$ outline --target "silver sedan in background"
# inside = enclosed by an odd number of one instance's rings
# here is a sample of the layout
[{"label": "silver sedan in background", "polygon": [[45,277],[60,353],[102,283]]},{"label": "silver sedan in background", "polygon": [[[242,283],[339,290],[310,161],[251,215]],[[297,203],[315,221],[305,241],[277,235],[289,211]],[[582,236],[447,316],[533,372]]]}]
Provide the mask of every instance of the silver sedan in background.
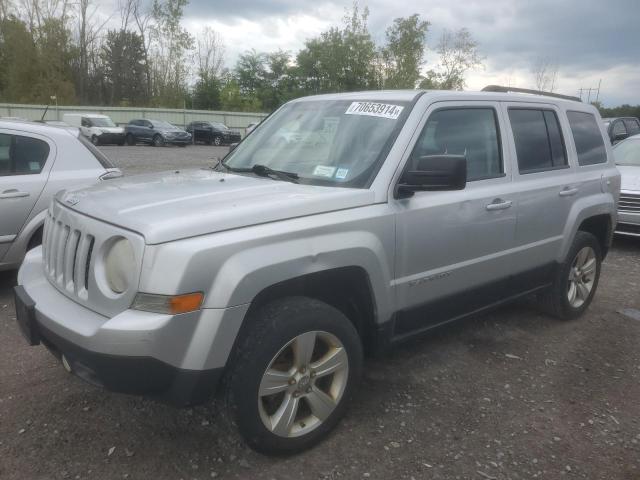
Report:
[{"label": "silver sedan in background", "polygon": [[54,194],[60,190],[75,186],[90,185],[99,181],[122,176],[120,170],[113,167],[109,159],[80,134],[78,129],[54,126],[33,122],[0,119],[0,271],[18,268],[26,252],[41,243],[42,227],[47,209]]},{"label": "silver sedan in background", "polygon": [[618,223],[616,229],[616,233],[626,235],[640,237],[640,134],[628,138],[617,144],[613,147],[614,154],[617,166],[621,174],[621,191],[618,209]]}]

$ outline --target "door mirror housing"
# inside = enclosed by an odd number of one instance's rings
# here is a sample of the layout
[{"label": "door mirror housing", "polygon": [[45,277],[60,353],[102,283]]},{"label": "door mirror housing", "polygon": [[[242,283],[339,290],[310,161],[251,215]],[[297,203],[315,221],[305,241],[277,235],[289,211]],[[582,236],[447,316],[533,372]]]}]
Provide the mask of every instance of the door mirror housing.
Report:
[{"label": "door mirror housing", "polygon": [[409,198],[417,191],[457,190],[461,190],[465,188],[467,180],[467,163],[466,156],[462,155],[454,155],[445,154],[441,155],[430,155],[420,157],[416,163],[415,169],[405,171],[396,187],[395,198]]}]

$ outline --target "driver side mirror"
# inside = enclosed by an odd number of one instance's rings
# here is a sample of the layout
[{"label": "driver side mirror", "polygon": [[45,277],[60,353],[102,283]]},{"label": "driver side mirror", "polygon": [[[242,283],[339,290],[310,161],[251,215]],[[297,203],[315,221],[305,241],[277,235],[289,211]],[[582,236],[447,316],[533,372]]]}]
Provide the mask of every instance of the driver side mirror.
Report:
[{"label": "driver side mirror", "polygon": [[416,163],[415,169],[405,171],[396,187],[395,198],[408,198],[414,195],[415,191],[460,190],[465,188],[467,180],[467,163],[466,156],[462,155],[454,155],[445,154],[441,155],[430,155],[420,157]]}]

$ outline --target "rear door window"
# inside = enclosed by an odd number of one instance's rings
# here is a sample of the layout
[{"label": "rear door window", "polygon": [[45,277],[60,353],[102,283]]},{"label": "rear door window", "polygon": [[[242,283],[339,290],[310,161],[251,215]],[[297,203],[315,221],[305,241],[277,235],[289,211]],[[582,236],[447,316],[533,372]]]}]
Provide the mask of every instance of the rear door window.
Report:
[{"label": "rear door window", "polygon": [[515,144],[519,170],[521,174],[533,173],[567,167],[568,163],[564,141],[556,113],[551,110],[528,108],[509,108],[509,116]]},{"label": "rear door window", "polygon": [[45,165],[49,154],[50,148],[48,143],[42,140],[31,137],[20,135],[0,134],[0,175],[5,176],[14,175],[37,174],[41,172]]},{"label": "rear door window", "polygon": [[568,111],[567,114],[577,152],[579,165],[584,166],[602,163],[607,161],[606,149],[600,129],[594,115],[586,112]]}]

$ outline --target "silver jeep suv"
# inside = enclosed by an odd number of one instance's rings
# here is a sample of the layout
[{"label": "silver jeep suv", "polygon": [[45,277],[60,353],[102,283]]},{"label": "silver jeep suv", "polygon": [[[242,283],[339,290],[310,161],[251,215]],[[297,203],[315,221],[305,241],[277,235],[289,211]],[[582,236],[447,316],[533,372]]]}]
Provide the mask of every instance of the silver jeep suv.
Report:
[{"label": "silver jeep suv", "polygon": [[566,98],[503,92],[381,91],[317,96],[295,100],[281,107],[214,168],[131,177],[59,194],[48,210],[43,246],[29,252],[20,270],[16,292],[17,319],[30,345],[45,344],[71,373],[115,391],[159,396],[180,405],[205,402],[219,386],[240,432],[252,447],[264,452],[287,453],[308,448],[326,435],[342,417],[362,371],[364,353],[380,352],[419,333],[525,295],[537,294],[550,313],[560,318],[578,318],[592,301],[615,224],[620,178],[596,108]]}]

